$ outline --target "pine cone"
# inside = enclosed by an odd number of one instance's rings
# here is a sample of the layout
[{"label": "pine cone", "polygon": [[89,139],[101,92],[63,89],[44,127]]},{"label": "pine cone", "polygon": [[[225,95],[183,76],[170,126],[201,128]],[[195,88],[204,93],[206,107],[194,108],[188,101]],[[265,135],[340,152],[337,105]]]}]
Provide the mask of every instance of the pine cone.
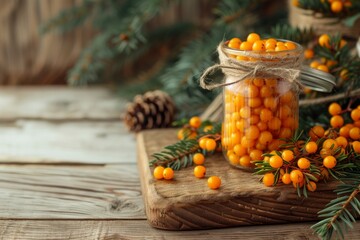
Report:
[{"label": "pine cone", "polygon": [[143,129],[162,128],[170,126],[173,120],[175,111],[175,107],[173,102],[169,95],[159,90],[147,92],[143,95],[139,95],[135,96],[133,102],[128,105],[124,120],[129,130],[137,132]]}]

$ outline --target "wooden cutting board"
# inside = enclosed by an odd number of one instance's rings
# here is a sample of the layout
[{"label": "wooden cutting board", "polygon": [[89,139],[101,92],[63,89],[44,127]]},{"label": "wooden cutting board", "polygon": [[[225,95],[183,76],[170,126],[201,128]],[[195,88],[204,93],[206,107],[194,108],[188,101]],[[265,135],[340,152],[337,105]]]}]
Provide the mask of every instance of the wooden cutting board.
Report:
[{"label": "wooden cutting board", "polygon": [[207,178],[197,179],[193,174],[193,166],[175,172],[174,180],[155,180],[152,175],[153,168],[149,167],[148,163],[151,159],[151,154],[158,152],[165,146],[177,141],[175,129],[166,129],[164,130],[149,130],[141,132],[137,136],[138,165],[147,217],[149,222],[153,227],[170,230],[182,230],[220,228],[244,225],[275,224],[282,223],[312,221],[317,220],[317,212],[323,208],[330,200],[336,197],[333,191],[336,183],[320,183],[316,192],[308,192],[309,198],[299,197],[294,187],[287,185],[272,187],[265,187],[259,180],[259,176],[230,166],[220,153],[206,158],[207,177],[214,175],[221,177],[222,185],[218,190],[210,190],[207,185]]}]

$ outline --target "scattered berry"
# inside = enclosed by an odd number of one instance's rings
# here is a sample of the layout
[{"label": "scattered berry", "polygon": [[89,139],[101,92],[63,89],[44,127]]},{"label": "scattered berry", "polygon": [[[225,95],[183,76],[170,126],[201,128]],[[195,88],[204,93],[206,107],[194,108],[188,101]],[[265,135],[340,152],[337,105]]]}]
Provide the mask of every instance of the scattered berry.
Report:
[{"label": "scattered berry", "polygon": [[263,177],[262,181],[265,186],[269,187],[274,185],[275,179],[275,175],[272,173],[266,173]]},{"label": "scattered berry", "polygon": [[208,185],[209,188],[212,189],[218,189],[221,185],[221,179],[217,176],[213,176],[209,177],[207,181]]},{"label": "scattered berry", "polygon": [[198,178],[204,178],[206,173],[206,168],[204,166],[200,165],[198,167],[197,165],[194,169],[194,176]]},{"label": "scattered berry", "polygon": [[163,179],[163,173],[165,168],[162,166],[158,166],[154,168],[153,175],[155,178],[156,179],[161,180],[159,179]]},{"label": "scattered berry", "polygon": [[164,169],[163,174],[163,178],[167,180],[169,180],[173,179],[174,175],[174,172],[172,168],[167,167],[167,168]]},{"label": "scattered berry", "polygon": [[195,153],[193,157],[193,160],[194,164],[199,165],[200,165],[204,164],[205,160],[205,158],[203,154],[201,153]]},{"label": "scattered berry", "polygon": [[199,117],[196,116],[192,117],[189,121],[189,125],[194,128],[199,128],[201,124],[201,119]]}]

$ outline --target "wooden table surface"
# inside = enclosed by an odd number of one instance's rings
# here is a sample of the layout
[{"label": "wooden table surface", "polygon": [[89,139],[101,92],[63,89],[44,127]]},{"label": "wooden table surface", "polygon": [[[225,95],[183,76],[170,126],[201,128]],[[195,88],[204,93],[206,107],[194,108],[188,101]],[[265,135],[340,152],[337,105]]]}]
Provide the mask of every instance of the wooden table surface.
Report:
[{"label": "wooden table surface", "polygon": [[[120,119],[126,103],[113,93],[104,88],[73,89],[64,87],[23,87],[19,88],[3,87],[0,91],[0,239],[139,239],[293,239],[318,239],[309,228],[314,223],[308,223],[256,226],[194,231],[165,231],[152,228],[147,222],[144,207],[136,158],[136,144],[135,135],[127,131]],[[360,239],[360,224],[356,224],[355,229],[348,234],[346,239]]]}]

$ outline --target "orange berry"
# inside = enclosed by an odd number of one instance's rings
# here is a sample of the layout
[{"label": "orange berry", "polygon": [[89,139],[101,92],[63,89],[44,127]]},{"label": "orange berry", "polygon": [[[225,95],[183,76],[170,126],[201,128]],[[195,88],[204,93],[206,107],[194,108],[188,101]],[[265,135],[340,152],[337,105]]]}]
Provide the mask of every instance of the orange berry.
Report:
[{"label": "orange berry", "polygon": [[262,181],[265,186],[269,187],[274,185],[275,181],[275,177],[273,173],[266,173],[263,177]]},{"label": "orange berry", "polygon": [[180,140],[182,140],[186,138],[187,139],[195,139],[197,135],[197,133],[196,132],[191,130],[187,128],[184,128],[180,129],[177,133],[177,138]]},{"label": "orange berry", "polygon": [[326,139],[323,143],[322,148],[325,149],[331,149],[335,150],[338,146],[337,142],[333,139]]},{"label": "orange berry", "polygon": [[164,169],[163,174],[164,179],[169,180],[173,179],[174,176],[174,172],[172,168],[171,168],[168,167]]},{"label": "orange berry", "polygon": [[201,149],[206,149],[206,143],[209,138],[204,137],[199,140],[199,145]]},{"label": "orange berry", "polygon": [[325,34],[323,34],[319,37],[318,41],[320,45],[320,46],[328,48],[330,48],[330,39],[329,35]]},{"label": "orange berry", "polygon": [[343,126],[344,122],[344,120],[342,116],[340,115],[336,115],[332,117],[331,117],[330,121],[330,125],[334,128],[339,128]]},{"label": "orange berry", "polygon": [[201,153],[195,153],[193,156],[193,160],[194,164],[199,165],[200,165],[204,164],[205,160],[205,158],[203,154]]},{"label": "orange berry", "polygon": [[258,138],[260,134],[260,132],[257,126],[253,125],[251,125],[246,131],[245,135],[247,139],[254,140]]},{"label": "orange berry", "polygon": [[[240,50],[247,51],[251,51],[252,49],[252,43],[250,42],[245,41],[241,43],[240,46]],[[240,60],[242,60],[241,58]]]},{"label": "orange berry", "polygon": [[251,148],[255,146],[255,141],[247,138],[245,135],[244,137],[242,137],[241,141],[241,145],[246,148]]},{"label": "orange berry", "polygon": [[239,163],[239,156],[238,156],[234,153],[232,153],[228,155],[228,159],[231,164],[234,165],[238,165]]},{"label": "orange berry", "polygon": [[358,141],[354,141],[353,143],[352,141],[352,146],[354,150],[356,153],[360,153],[360,142]]},{"label": "orange berry", "polygon": [[351,128],[352,127],[348,126],[344,125],[346,126],[341,127],[339,131],[339,135],[344,137],[347,138],[349,137],[349,132]]},{"label": "orange berry", "polygon": [[290,178],[293,183],[298,184],[296,183],[301,183],[303,181],[304,177],[303,173],[299,170],[292,170],[290,173]]},{"label": "orange berry", "polygon": [[208,186],[210,189],[214,189],[214,190],[219,188],[221,185],[221,179],[217,176],[213,176],[209,177],[207,181],[208,185]]},{"label": "orange berry", "polygon": [[246,106],[245,106],[241,108],[240,111],[240,116],[243,118],[249,118],[251,115],[251,111],[250,107]]},{"label": "orange berry", "polygon": [[265,86],[267,85],[263,86],[262,86],[260,90],[260,96],[263,98],[267,98],[272,96],[274,89],[269,86]]},{"label": "orange berry", "polygon": [[277,155],[273,155],[275,156],[271,156],[269,162],[270,166],[274,168],[280,168],[283,164],[283,159],[279,156]]},{"label": "orange berry", "polygon": [[314,56],[314,51],[311,49],[307,49],[304,51],[304,55],[305,59],[312,59]]},{"label": "orange berry", "polygon": [[251,160],[250,156],[246,155],[241,157],[240,158],[239,162],[241,166],[246,167],[250,167],[251,165]]},{"label": "orange berry", "polygon": [[337,13],[341,12],[343,8],[343,3],[340,1],[335,1],[331,3],[331,8],[332,12]]},{"label": "orange berry", "polygon": [[275,98],[272,97],[268,97],[264,99],[264,106],[272,110],[275,110],[277,106],[278,102],[279,101]]},{"label": "orange berry", "polygon": [[296,44],[292,42],[285,42],[285,46],[286,46],[288,50],[292,50],[297,48]]},{"label": "orange berry", "polygon": [[215,140],[210,138],[206,141],[206,150],[208,151],[212,151],[216,149],[217,144]]},{"label": "orange berry", "polygon": [[360,119],[360,109],[357,108],[351,111],[351,117],[354,122],[359,121]]},{"label": "orange berry", "polygon": [[247,88],[247,93],[248,97],[253,98],[257,97],[259,95],[259,91],[258,87],[255,87],[257,86],[251,84],[251,86],[250,84]]},{"label": "orange berry", "polygon": [[345,81],[348,80],[349,76],[348,78],[348,70],[346,69],[342,69],[340,72],[339,77],[343,80]]},{"label": "orange berry", "polygon": [[242,41],[238,38],[233,38],[229,41],[228,46],[228,47],[236,49],[239,49],[241,42]]},{"label": "orange berry", "polygon": [[285,173],[282,177],[282,179],[281,179],[284,184],[290,184],[291,182],[290,174],[289,173]]},{"label": "orange berry", "polygon": [[264,51],[266,49],[265,46],[264,42],[262,40],[258,40],[254,42],[252,46],[252,50],[255,51]]},{"label": "orange berry", "polygon": [[328,156],[323,159],[323,164],[326,168],[331,169],[335,167],[337,163],[337,161],[335,157],[333,156]]},{"label": "orange berry", "polygon": [[325,65],[322,64],[318,66],[315,68],[321,71],[329,73],[327,72],[329,72],[329,68]]},{"label": "orange berry", "polygon": [[277,52],[281,51],[285,51],[289,49],[284,45],[279,45],[275,47],[275,51]]},{"label": "orange berry", "polygon": [[189,120],[189,122],[190,126],[196,128],[200,127],[201,123],[201,119],[199,117],[195,116],[193,117]]},{"label": "orange berry", "polygon": [[200,165],[198,167],[197,165],[194,169],[194,176],[198,178],[201,178],[205,177],[206,173],[206,168],[204,166]]},{"label": "orange berry", "polygon": [[334,102],[335,103],[330,104],[328,108],[328,112],[333,116],[338,115],[340,114],[342,110],[340,105],[339,104]]},{"label": "orange berry", "polygon": [[267,131],[262,131],[264,132],[261,132],[259,137],[258,139],[259,143],[264,144],[262,145],[266,145],[268,144],[273,140],[273,136],[272,136],[271,132]]},{"label": "orange berry", "polygon": [[324,128],[321,126],[317,125],[313,127],[312,127],[309,132],[309,137],[310,135],[311,139],[316,141],[318,139],[323,137],[325,132]]},{"label": "orange berry", "polygon": [[300,169],[308,169],[310,166],[310,161],[306,158],[300,158],[299,160],[298,158],[297,164]]},{"label": "orange berry", "polygon": [[247,151],[247,149],[240,144],[236,144],[233,148],[233,152],[234,151],[236,155],[240,157],[245,155]]},{"label": "orange berry", "polygon": [[283,160],[290,162],[291,161],[294,159],[294,152],[290,150],[285,150],[282,152],[282,156],[281,156]]},{"label": "orange berry", "polygon": [[270,109],[264,108],[262,110],[261,108],[260,117],[261,121],[266,122],[270,121],[271,120],[273,116],[272,111],[268,110]]},{"label": "orange berry", "polygon": [[273,118],[269,121],[268,126],[270,130],[279,130],[281,126],[282,123],[280,119],[276,117]]},{"label": "orange berry", "polygon": [[284,128],[286,127],[282,128],[281,128],[278,136],[279,138],[286,139],[291,138],[292,134],[292,130],[289,128]]},{"label": "orange berry", "polygon": [[249,153],[250,159],[254,161],[257,160],[262,160],[262,156],[263,152],[260,150],[256,149],[252,149]]},{"label": "orange berry", "polygon": [[159,180],[162,179],[163,179],[163,173],[165,168],[162,166],[158,166],[154,168],[153,174],[154,178]]},{"label": "orange berry", "polygon": [[354,127],[350,129],[349,134],[350,138],[354,140],[359,140],[360,138],[360,128],[358,127]]},{"label": "orange berry", "polygon": [[316,152],[318,148],[317,144],[315,143],[317,142],[311,141],[307,143],[305,147],[306,152],[307,152],[311,154]]},{"label": "orange berry", "polygon": [[255,43],[256,41],[260,40],[260,36],[256,33],[250,33],[247,37],[247,41],[251,43]]},{"label": "orange berry", "polygon": [[348,144],[348,142],[346,138],[342,136],[340,136],[336,138],[335,141],[337,142],[338,146],[341,146],[342,148],[346,148],[346,147]]},{"label": "orange berry", "polygon": [[257,124],[257,128],[258,127],[260,131],[264,131],[267,130],[267,126],[268,128],[267,123],[261,121]]},{"label": "orange berry", "polygon": [[315,182],[313,181],[309,181],[309,182],[306,186],[308,190],[309,191],[314,192],[315,191],[317,186]]},{"label": "orange berry", "polygon": [[316,68],[321,64],[317,61],[313,61],[310,63],[310,67],[312,68]]}]

